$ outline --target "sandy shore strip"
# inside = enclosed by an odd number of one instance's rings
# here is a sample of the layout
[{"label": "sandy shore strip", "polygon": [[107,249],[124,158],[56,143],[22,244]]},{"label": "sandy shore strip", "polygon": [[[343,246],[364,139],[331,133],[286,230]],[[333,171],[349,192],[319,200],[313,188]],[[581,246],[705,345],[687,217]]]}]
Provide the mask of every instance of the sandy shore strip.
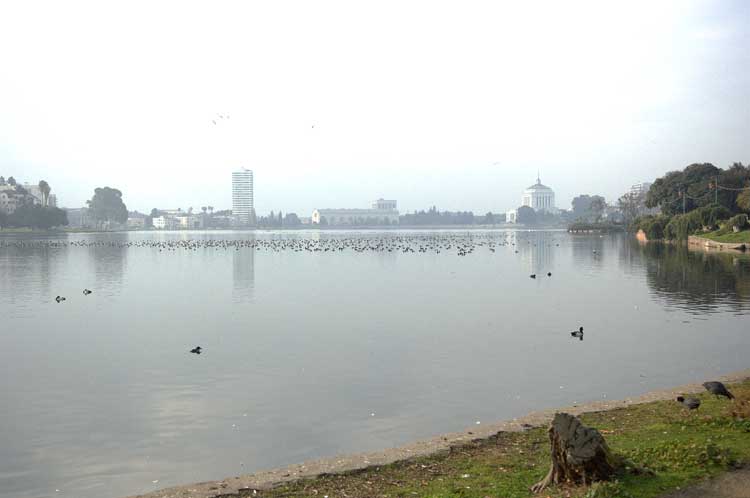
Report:
[{"label": "sandy shore strip", "polygon": [[[225,498],[253,496],[252,491],[271,488],[278,483],[313,477],[326,473],[339,473],[384,465],[419,456],[424,456],[447,450],[452,446],[492,436],[499,432],[519,432],[530,426],[547,426],[556,412],[564,412],[576,415],[615,409],[630,405],[672,399],[680,394],[704,392],[701,381],[667,389],[652,391],[642,395],[621,400],[600,401],[574,406],[533,412],[516,419],[474,426],[462,432],[444,434],[435,437],[380,451],[318,459],[283,468],[212,481],[172,487],[128,498]],[[750,369],[719,377],[723,382],[732,383],[750,379]]]}]

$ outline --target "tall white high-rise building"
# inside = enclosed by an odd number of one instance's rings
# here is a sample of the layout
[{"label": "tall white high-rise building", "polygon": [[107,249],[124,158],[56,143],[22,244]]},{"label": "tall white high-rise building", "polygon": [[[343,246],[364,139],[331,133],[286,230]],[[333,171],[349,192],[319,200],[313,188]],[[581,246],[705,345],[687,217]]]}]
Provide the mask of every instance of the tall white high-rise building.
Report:
[{"label": "tall white high-rise building", "polygon": [[254,210],[253,187],[253,171],[243,168],[239,171],[232,172],[232,211],[235,222],[238,226],[250,226],[252,222],[252,215]]}]

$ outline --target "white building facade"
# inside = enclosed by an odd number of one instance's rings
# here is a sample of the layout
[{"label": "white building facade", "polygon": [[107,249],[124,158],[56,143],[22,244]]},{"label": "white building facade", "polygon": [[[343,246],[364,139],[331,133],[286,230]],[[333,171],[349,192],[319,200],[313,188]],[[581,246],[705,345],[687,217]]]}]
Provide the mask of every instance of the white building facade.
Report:
[{"label": "white building facade", "polygon": [[532,207],[536,212],[545,212],[555,214],[559,211],[558,210],[555,205],[555,193],[551,188],[542,184],[539,177],[537,179],[537,183],[527,188],[524,192],[522,198],[522,206]]},{"label": "white building facade", "polygon": [[361,226],[373,226],[396,225],[399,223],[399,213],[397,209],[397,201],[391,200],[378,199],[372,202],[372,209],[317,209],[313,211],[310,222],[314,225],[325,225],[334,226],[338,225]]},{"label": "white building facade", "polygon": [[250,227],[253,221],[254,203],[254,196],[253,171],[243,168],[241,170],[232,173],[232,212],[236,225],[242,227]]}]

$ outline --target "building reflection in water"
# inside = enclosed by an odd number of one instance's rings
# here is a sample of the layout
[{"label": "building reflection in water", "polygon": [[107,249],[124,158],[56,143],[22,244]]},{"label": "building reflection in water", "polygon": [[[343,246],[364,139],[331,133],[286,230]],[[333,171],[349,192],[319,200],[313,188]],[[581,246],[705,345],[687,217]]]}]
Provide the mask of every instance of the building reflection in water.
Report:
[{"label": "building reflection in water", "polygon": [[515,247],[519,251],[520,259],[525,271],[531,274],[545,274],[553,269],[554,259],[554,253],[556,241],[554,232],[544,231],[528,231],[526,232],[513,232],[509,240],[511,243],[515,243]]},{"label": "building reflection in water", "polygon": [[252,247],[238,247],[233,252],[233,298],[235,302],[252,302],[254,293],[254,269],[255,249]]}]

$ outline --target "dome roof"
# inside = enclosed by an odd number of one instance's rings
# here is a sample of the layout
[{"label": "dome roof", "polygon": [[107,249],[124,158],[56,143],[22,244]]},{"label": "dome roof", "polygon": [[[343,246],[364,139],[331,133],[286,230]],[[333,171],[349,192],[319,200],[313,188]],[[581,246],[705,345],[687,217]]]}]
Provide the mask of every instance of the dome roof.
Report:
[{"label": "dome roof", "polygon": [[542,184],[539,182],[529,187],[525,190],[529,191],[540,190],[552,190],[551,188]]}]

